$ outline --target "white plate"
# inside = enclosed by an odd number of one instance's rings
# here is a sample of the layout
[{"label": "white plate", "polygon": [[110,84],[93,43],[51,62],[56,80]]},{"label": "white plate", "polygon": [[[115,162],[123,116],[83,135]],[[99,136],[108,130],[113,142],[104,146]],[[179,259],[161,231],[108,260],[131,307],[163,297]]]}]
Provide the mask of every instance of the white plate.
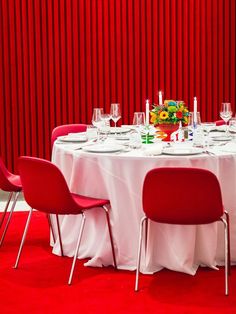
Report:
[{"label": "white plate", "polygon": [[105,153],[118,152],[124,149],[124,146],[120,145],[113,145],[101,144],[97,144],[95,145],[88,146],[81,148],[84,150],[82,151],[97,153]]},{"label": "white plate", "polygon": [[223,136],[211,136],[210,138],[214,141],[230,141],[233,139],[231,137]]},{"label": "white plate", "polygon": [[59,141],[66,142],[86,142],[87,140],[87,136],[74,136],[68,135],[70,136],[61,136],[57,138]]},{"label": "white plate", "polygon": [[203,150],[201,148],[189,147],[191,148],[184,147],[178,148],[168,147],[170,148],[166,148],[163,150],[163,154],[172,155],[190,155],[194,155],[203,153]]},{"label": "white plate", "polygon": [[109,130],[111,134],[119,133],[117,134],[123,133],[127,133],[131,130],[130,128],[120,127],[114,128],[116,127],[110,127],[110,128]]},{"label": "white plate", "polygon": [[120,135],[116,137],[111,136],[113,137],[110,138],[112,138],[119,141],[126,141],[130,139],[130,137],[126,135]]}]

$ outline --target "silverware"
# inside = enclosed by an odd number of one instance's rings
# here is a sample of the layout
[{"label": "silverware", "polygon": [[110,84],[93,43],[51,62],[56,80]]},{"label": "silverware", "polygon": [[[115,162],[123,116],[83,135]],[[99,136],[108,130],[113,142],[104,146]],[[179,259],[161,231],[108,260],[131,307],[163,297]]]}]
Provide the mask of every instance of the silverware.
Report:
[{"label": "silverware", "polygon": [[211,156],[215,156],[217,155],[213,152],[208,150],[206,150],[203,152]]}]

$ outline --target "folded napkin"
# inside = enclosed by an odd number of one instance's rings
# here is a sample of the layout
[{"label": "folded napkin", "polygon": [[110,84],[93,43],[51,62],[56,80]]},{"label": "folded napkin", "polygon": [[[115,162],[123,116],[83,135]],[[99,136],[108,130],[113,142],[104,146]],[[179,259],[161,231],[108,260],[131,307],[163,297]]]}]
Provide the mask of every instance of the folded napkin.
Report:
[{"label": "folded napkin", "polygon": [[77,137],[86,136],[86,132],[79,132],[77,133],[68,133],[67,137],[68,136]]},{"label": "folded napkin", "polygon": [[160,155],[162,153],[163,147],[162,143],[157,143],[152,145],[151,145],[145,148],[143,152],[143,155],[147,156],[151,156]]},{"label": "folded napkin", "polygon": [[79,140],[86,140],[88,139],[86,133],[82,132],[84,133],[80,132],[82,133],[70,133],[65,137],[69,140],[70,139],[74,140],[78,139]]}]

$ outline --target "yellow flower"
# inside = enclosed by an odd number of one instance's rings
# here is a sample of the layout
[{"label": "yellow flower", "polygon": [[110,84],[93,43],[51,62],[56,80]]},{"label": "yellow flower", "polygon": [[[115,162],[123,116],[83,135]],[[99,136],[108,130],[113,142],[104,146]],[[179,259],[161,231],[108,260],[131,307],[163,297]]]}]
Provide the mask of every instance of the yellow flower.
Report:
[{"label": "yellow flower", "polygon": [[155,122],[157,118],[157,116],[154,112],[150,112],[151,117],[150,120],[151,123],[155,123]]},{"label": "yellow flower", "polygon": [[167,107],[168,107],[169,100],[164,100],[164,106]]},{"label": "yellow flower", "polygon": [[168,119],[169,115],[168,112],[164,111],[163,111],[161,112],[160,113],[160,118],[161,120],[165,120]]},{"label": "yellow flower", "polygon": [[189,120],[188,122],[189,118],[188,116],[184,116],[184,123],[187,124],[188,124]]}]

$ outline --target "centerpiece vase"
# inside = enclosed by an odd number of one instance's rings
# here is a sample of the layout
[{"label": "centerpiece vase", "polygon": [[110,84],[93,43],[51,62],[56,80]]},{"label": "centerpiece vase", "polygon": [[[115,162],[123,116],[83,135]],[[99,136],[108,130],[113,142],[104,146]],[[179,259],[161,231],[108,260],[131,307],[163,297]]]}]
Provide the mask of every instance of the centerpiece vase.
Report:
[{"label": "centerpiece vase", "polygon": [[179,129],[179,123],[175,124],[169,123],[170,124],[166,123],[164,123],[156,125],[161,132],[165,133],[166,136],[161,140],[165,141],[171,141],[171,134]]}]

